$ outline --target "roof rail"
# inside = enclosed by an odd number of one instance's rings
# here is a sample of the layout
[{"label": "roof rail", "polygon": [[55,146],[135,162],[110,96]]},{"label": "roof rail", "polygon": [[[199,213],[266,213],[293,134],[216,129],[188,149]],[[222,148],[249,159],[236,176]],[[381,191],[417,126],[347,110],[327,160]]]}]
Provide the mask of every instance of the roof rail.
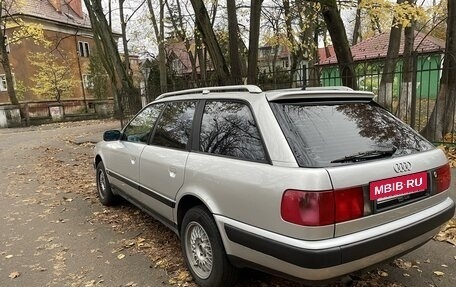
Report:
[{"label": "roof rail", "polygon": [[353,89],[349,87],[345,86],[326,86],[324,87],[303,87],[302,90],[312,91],[325,90],[331,90],[348,91],[353,91]]},{"label": "roof rail", "polygon": [[208,94],[212,92],[217,93],[217,92],[240,91],[246,91],[250,93],[262,93],[262,91],[258,86],[252,85],[230,85],[232,86],[227,86],[207,87],[190,89],[172,92],[165,93],[156,98],[158,99],[156,100],[161,99],[173,96],[193,94]]}]

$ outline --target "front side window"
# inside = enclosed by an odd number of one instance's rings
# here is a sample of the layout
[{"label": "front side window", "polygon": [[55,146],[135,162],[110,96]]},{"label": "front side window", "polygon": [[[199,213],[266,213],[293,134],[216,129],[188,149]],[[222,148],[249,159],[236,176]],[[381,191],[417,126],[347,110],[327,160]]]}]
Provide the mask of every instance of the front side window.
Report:
[{"label": "front side window", "polygon": [[164,111],[157,124],[157,127],[151,144],[160,146],[178,149],[186,149],[190,136],[196,104],[196,102],[182,101],[178,102],[172,102],[167,104]]},{"label": "front side window", "polygon": [[156,121],[164,105],[162,104],[155,104],[157,105],[148,106],[132,120],[124,130],[122,136],[122,140],[130,142],[143,143],[147,143],[151,132]]},{"label": "front side window", "polygon": [[205,105],[200,134],[200,151],[215,154],[248,160],[265,162],[266,158],[265,153],[260,134],[250,110],[247,105],[239,102],[219,101],[208,101]]}]

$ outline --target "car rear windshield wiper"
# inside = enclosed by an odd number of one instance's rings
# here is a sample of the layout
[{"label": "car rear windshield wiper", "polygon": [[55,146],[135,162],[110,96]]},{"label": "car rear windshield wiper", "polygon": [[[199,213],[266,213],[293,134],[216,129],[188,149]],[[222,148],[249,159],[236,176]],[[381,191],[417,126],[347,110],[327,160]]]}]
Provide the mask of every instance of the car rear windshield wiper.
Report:
[{"label": "car rear windshield wiper", "polygon": [[345,156],[345,157],[334,160],[330,162],[332,163],[357,162],[381,158],[388,157],[392,156],[396,151],[397,150],[394,146],[394,148],[386,150],[372,150],[358,153],[353,155]]}]

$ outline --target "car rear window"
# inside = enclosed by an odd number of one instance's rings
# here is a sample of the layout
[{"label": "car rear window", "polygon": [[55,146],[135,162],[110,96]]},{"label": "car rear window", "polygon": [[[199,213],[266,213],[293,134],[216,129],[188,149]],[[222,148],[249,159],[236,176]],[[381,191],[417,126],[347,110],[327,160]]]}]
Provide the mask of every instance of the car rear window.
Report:
[{"label": "car rear window", "polygon": [[340,160],[355,155],[372,151],[393,151],[386,157],[396,157],[432,149],[433,145],[408,126],[396,118],[390,113],[373,102],[330,102],[272,102],[271,106],[300,167],[320,167],[333,166],[358,162],[357,160],[349,161]]}]

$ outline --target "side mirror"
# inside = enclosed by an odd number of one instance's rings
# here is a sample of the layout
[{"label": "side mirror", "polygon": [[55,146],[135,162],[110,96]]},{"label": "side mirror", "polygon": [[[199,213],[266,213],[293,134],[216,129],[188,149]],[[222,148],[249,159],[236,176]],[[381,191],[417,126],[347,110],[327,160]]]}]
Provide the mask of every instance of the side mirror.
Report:
[{"label": "side mirror", "polygon": [[106,141],[115,141],[119,140],[121,136],[121,132],[118,130],[107,130],[109,131],[105,131],[103,135],[103,140]]}]

